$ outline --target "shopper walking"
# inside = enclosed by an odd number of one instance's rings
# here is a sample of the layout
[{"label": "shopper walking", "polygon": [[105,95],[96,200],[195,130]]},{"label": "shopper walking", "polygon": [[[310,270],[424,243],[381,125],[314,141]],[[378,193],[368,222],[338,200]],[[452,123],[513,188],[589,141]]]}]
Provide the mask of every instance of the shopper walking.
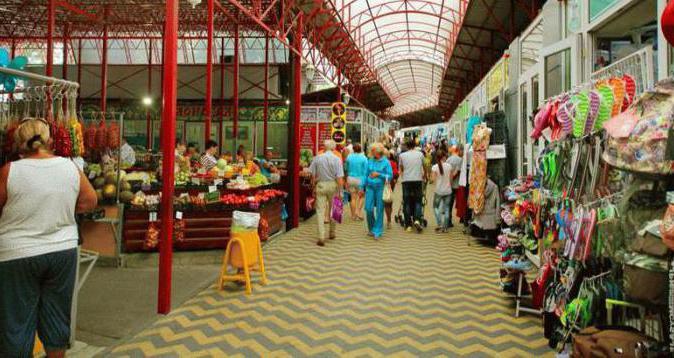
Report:
[{"label": "shopper walking", "polygon": [[371,157],[368,163],[366,187],[366,198],[365,209],[367,217],[368,236],[378,239],[383,235],[384,211],[384,207],[383,194],[385,185],[387,185],[393,177],[392,168],[386,155],[386,148],[380,143],[374,143],[371,147]]},{"label": "shopper walking", "polygon": [[451,182],[452,192],[450,196],[449,208],[450,212],[448,228],[453,227],[453,212],[454,204],[459,193],[460,189],[459,180],[463,159],[463,146],[457,146],[453,148],[452,155],[447,159],[447,163],[450,165],[451,171]]},{"label": "shopper walking", "polygon": [[[314,185],[314,195],[316,199],[316,216],[318,223],[318,246],[325,246],[325,239],[335,239],[335,229],[336,229],[334,220],[327,219],[327,224],[324,219],[329,218],[332,207],[333,197],[337,195],[341,198],[341,193],[343,185],[344,170],[341,159],[332,153],[336,146],[335,142],[331,140],[326,140],[324,144],[325,148],[324,152],[314,158],[309,168],[310,172],[312,173]],[[325,225],[329,225],[327,234]]]},{"label": "shopper walking", "polygon": [[424,169],[424,155],[417,147],[414,140],[409,140],[407,146],[407,151],[400,155],[400,165],[401,179],[403,190],[403,205],[405,217],[405,223],[406,231],[411,232],[413,227],[420,233],[423,229],[422,222],[423,218],[422,201],[425,194],[423,190],[423,181],[427,176]]},{"label": "shopper walking", "polygon": [[[388,159],[390,164],[392,168],[392,172],[393,176],[389,183],[392,194],[395,190],[396,185],[399,175],[398,164],[393,150],[389,150],[388,155]],[[391,229],[391,221],[393,209],[393,200],[386,202],[384,202],[385,212],[387,220],[387,228]]]},{"label": "shopper walking", "polygon": [[14,135],[22,159],[8,164],[0,170],[0,357],[32,357],[36,331],[46,349],[48,357],[63,357],[70,340],[70,324],[72,295],[74,291],[77,259],[78,231],[74,213],[92,210],[97,204],[96,193],[86,177],[71,160],[54,156],[47,148],[51,141],[48,123],[41,119],[31,119],[20,124]]},{"label": "shopper walking", "polygon": [[446,162],[447,158],[447,154],[443,151],[439,150],[436,154],[436,164],[432,168],[432,180],[435,184],[433,207],[437,225],[435,229],[435,233],[443,232],[447,232],[450,222],[451,211],[450,202],[452,192],[451,181],[451,166]]},{"label": "shopper walking", "polygon": [[349,154],[346,160],[345,167],[347,175],[347,179],[346,179],[348,191],[350,195],[350,202],[351,216],[352,220],[363,220],[362,212],[364,205],[365,188],[368,166],[368,159],[362,151],[362,147],[359,143],[353,144],[353,153]]}]

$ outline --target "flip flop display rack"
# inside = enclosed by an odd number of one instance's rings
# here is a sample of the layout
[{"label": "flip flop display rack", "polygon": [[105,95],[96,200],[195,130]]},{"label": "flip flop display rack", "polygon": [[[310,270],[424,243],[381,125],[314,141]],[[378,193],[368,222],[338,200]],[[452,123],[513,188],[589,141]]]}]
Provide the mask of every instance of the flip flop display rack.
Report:
[{"label": "flip flop display rack", "polygon": [[[515,179],[504,191],[504,203],[501,213],[503,229],[496,248],[502,252],[501,287],[516,299],[516,314],[527,312],[542,314],[545,335],[551,347],[561,352],[570,349],[573,336],[587,327],[609,324],[630,326],[640,330],[648,342],[648,352],[669,352],[671,303],[669,277],[672,253],[667,244],[667,231],[661,228],[667,207],[666,192],[674,189],[671,177],[674,173],[669,136],[674,118],[674,80],[663,81],[640,95],[635,94],[633,82],[627,74],[594,82],[591,86],[553,98],[543,105],[536,116],[533,138],[544,136],[550,141],[537,157],[537,175]],[[525,308],[522,303],[526,294],[532,302]]]}]

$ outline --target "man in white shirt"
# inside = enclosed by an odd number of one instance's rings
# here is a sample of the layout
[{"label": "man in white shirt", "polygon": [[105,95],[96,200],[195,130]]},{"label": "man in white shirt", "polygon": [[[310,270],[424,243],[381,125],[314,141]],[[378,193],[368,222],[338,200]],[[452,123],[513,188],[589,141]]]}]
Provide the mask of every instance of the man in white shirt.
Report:
[{"label": "man in white shirt", "polygon": [[[463,147],[459,145],[456,147],[456,151],[448,158],[446,162],[450,165],[451,169],[450,175],[452,178],[451,184],[452,188],[452,193],[450,197],[450,204],[449,202],[450,213],[453,212],[454,205],[458,191],[459,185],[459,181],[463,159]],[[449,227],[453,227],[452,219],[454,215],[450,215]]]},{"label": "man in white shirt", "polygon": [[318,221],[318,246],[325,246],[325,239],[334,239],[336,229],[334,220],[328,219],[329,223],[329,231],[327,235],[325,229],[326,219],[332,211],[332,205],[333,197],[337,195],[341,198],[341,193],[343,185],[344,170],[341,158],[332,153],[336,147],[336,143],[331,140],[326,140],[324,144],[326,150],[314,158],[311,163],[309,170],[312,174],[314,183],[315,200],[316,210],[316,217]]},{"label": "man in white shirt", "polygon": [[406,231],[411,232],[413,227],[420,233],[423,229],[422,223],[423,217],[422,199],[425,194],[423,191],[423,182],[424,178],[428,177],[423,165],[424,157],[423,153],[417,148],[413,140],[407,142],[407,150],[399,156],[400,176],[400,181],[402,182],[403,194],[403,209],[405,217],[405,223]]}]

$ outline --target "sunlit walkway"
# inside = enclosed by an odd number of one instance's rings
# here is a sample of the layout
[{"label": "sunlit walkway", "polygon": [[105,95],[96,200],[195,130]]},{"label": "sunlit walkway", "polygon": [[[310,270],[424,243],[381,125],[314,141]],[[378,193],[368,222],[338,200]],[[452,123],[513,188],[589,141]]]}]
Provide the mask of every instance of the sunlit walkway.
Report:
[{"label": "sunlit walkway", "polygon": [[[367,237],[362,223],[348,222],[338,228],[338,238],[322,248],[315,244],[315,219],[267,245],[265,253],[270,283],[264,287],[255,284],[253,295],[247,296],[242,292],[220,292],[211,287],[125,344],[113,349],[113,356],[277,356],[446,356],[538,356],[550,352],[543,337],[540,319],[533,317],[513,318],[512,300],[505,297],[498,288],[498,256],[494,249],[474,244],[469,247],[467,239],[458,228],[449,234],[437,235],[430,228],[424,235],[406,234],[399,226],[388,231],[379,243]],[[429,207],[427,217],[431,219]]]}]

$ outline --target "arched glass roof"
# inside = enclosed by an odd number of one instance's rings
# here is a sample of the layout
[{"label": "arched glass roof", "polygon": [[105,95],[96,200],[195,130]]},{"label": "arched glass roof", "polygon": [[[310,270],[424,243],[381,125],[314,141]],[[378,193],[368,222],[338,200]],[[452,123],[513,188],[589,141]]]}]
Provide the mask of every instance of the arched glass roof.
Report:
[{"label": "arched glass roof", "polygon": [[338,13],[369,65],[376,73],[382,85],[395,104],[388,113],[394,117],[416,110],[438,104],[440,87],[444,70],[447,66],[450,54],[448,52],[456,38],[457,24],[461,23],[461,9],[468,0],[330,0],[329,2]]}]

